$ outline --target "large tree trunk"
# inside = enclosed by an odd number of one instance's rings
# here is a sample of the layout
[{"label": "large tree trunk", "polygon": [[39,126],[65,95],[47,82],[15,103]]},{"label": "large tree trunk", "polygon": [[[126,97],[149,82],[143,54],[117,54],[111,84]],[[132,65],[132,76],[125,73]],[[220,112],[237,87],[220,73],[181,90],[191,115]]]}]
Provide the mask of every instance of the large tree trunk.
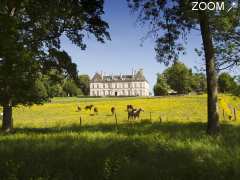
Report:
[{"label": "large tree trunk", "polygon": [[2,127],[3,131],[7,132],[11,132],[13,128],[13,124],[12,111],[12,105],[10,101],[9,100],[9,104],[8,102],[7,104],[3,106],[3,116]]},{"label": "large tree trunk", "polygon": [[211,134],[215,134],[220,131],[218,130],[220,129],[219,118],[218,108],[217,101],[218,99],[217,94],[217,75],[216,71],[214,51],[212,39],[211,32],[209,25],[209,21],[208,16],[205,11],[199,11],[200,28],[201,28],[202,39],[204,48],[206,65],[207,83],[207,87],[208,101],[207,106],[208,104],[208,116],[207,133]]}]

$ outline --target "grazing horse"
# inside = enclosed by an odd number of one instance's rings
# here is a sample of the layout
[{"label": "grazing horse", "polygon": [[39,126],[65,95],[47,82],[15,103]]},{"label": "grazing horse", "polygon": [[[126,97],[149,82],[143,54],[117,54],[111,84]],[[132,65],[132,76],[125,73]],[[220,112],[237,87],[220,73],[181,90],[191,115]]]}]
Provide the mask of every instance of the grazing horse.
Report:
[{"label": "grazing horse", "polygon": [[132,105],[127,105],[127,111],[134,109]]},{"label": "grazing horse", "polygon": [[137,117],[139,120],[140,114],[140,113],[144,111],[144,110],[140,108],[141,109],[134,109],[130,110],[129,108],[128,115],[128,120],[133,119],[131,120],[135,120]]},{"label": "grazing horse", "polygon": [[91,112],[91,109],[95,106],[93,105],[87,105],[89,106],[85,106],[85,110],[90,110]]},{"label": "grazing horse", "polygon": [[133,105],[130,104],[130,106],[128,103],[127,108],[128,116],[128,120],[133,119],[133,115],[134,111],[138,110],[134,108]]},{"label": "grazing horse", "polygon": [[142,112],[144,112],[144,110],[140,108],[141,109],[139,109],[135,111],[133,111],[134,113],[133,112],[134,119],[138,118],[139,119],[141,111]]},{"label": "grazing horse", "polygon": [[98,112],[98,108],[96,107],[94,107],[94,113],[97,114]]},{"label": "grazing horse", "polygon": [[116,108],[114,107],[112,107],[111,110],[112,115],[114,115],[116,112]]},{"label": "grazing horse", "polygon": [[77,106],[77,111],[81,111],[81,107],[79,106]]}]

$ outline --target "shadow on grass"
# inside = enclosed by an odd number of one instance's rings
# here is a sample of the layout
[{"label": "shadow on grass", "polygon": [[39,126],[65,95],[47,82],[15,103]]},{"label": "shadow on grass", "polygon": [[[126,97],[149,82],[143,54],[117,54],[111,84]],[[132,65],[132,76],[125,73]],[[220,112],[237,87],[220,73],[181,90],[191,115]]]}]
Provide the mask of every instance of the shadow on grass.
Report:
[{"label": "shadow on grass", "polygon": [[240,149],[240,127],[226,124],[222,124],[222,135],[213,138],[205,135],[205,123],[190,123],[186,124],[165,122],[166,123],[150,123],[144,122],[134,124],[133,127],[128,124],[119,124],[117,132],[115,125],[103,124],[79,127],[80,126],[72,126],[60,128],[50,128],[44,129],[28,128],[16,129],[16,133],[12,135],[7,135],[0,137],[0,169],[1,179],[61,179],[65,180],[88,179],[130,180],[135,179],[141,180],[162,179],[175,179],[179,180],[194,179],[218,179],[238,179],[240,175],[240,159],[239,155]]},{"label": "shadow on grass", "polygon": [[[113,124],[106,124],[84,125],[82,126],[74,124],[72,125],[62,127],[56,126],[58,127],[42,128],[15,128],[16,133],[46,134],[54,133],[71,132],[75,132],[79,133],[86,132],[90,132],[115,133],[129,135],[133,135],[137,134],[146,135],[154,133],[166,133],[172,136],[180,135],[184,137],[188,137],[188,136],[192,138],[206,135],[206,123],[200,122],[179,123],[177,122],[166,122],[160,123],[156,122],[152,123],[147,121],[132,123],[122,123],[117,125]],[[227,136],[228,139],[232,134],[236,138],[240,138],[240,137],[232,132],[240,132],[240,126],[224,123],[221,126],[221,131],[220,136]]]}]

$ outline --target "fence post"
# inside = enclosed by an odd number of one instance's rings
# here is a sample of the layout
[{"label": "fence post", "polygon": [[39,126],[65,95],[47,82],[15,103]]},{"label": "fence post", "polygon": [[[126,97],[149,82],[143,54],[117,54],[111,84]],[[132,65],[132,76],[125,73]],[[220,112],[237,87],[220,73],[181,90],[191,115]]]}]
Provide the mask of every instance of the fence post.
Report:
[{"label": "fence post", "polygon": [[117,116],[115,112],[115,127],[117,131],[118,129],[118,125]]},{"label": "fence post", "polygon": [[80,127],[82,127],[82,117],[80,115]]},{"label": "fence post", "polygon": [[237,113],[236,108],[232,109],[234,110],[234,119],[236,122],[237,118]]},{"label": "fence post", "polygon": [[223,119],[225,122],[225,112],[223,108]]},{"label": "fence post", "polygon": [[160,123],[162,123],[162,118],[160,114]]}]

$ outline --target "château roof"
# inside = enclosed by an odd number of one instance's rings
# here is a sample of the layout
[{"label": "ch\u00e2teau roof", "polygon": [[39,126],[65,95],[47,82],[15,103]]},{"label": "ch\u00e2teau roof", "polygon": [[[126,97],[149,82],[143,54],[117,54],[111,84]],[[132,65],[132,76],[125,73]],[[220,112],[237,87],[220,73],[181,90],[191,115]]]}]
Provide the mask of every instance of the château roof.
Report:
[{"label": "ch\u00e2teau roof", "polygon": [[140,69],[140,70],[135,73],[134,73],[131,75],[104,75],[97,73],[96,72],[92,79],[91,82],[143,82],[147,81],[144,75],[143,70],[144,69]]}]

